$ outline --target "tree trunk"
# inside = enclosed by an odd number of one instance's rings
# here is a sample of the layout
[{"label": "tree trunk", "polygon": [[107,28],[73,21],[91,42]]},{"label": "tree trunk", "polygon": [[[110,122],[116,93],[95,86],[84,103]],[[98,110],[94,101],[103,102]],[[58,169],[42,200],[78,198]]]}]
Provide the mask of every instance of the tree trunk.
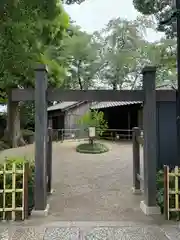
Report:
[{"label": "tree trunk", "polygon": [[93,145],[94,143],[94,139],[93,138],[89,138],[89,144]]},{"label": "tree trunk", "polygon": [[81,60],[79,60],[77,67],[77,73],[78,81],[80,89],[81,90],[83,90],[83,86],[80,75],[80,74]]},{"label": "tree trunk", "polygon": [[12,99],[11,94],[11,90],[9,90],[7,96],[8,94],[7,112],[7,124],[6,128],[5,137],[9,143],[11,147],[13,147],[14,148],[20,146],[18,145],[23,145],[25,144],[20,144],[21,139],[20,124],[20,115],[19,102],[13,102]]},{"label": "tree trunk", "polygon": [[135,86],[137,82],[138,78],[140,74],[138,73],[136,73],[135,78],[133,84],[132,82],[131,90],[134,90],[135,88]]},{"label": "tree trunk", "polygon": [[113,90],[117,90],[117,83],[115,82],[112,83],[113,87]]}]

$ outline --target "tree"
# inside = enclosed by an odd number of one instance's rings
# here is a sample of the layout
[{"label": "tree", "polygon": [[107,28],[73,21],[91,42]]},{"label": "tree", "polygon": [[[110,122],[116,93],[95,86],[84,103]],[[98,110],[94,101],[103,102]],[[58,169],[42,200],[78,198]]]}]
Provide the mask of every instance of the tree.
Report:
[{"label": "tree", "polygon": [[157,85],[161,85],[168,81],[170,85],[175,83],[174,82],[176,78],[176,60],[175,56],[176,42],[173,40],[161,39],[161,40],[154,43],[150,43],[145,41],[141,43],[137,50],[139,54],[136,55],[136,59],[135,60],[131,66],[130,72],[127,77],[126,77],[124,86],[128,86],[132,89],[136,89],[141,87],[142,83],[141,74],[142,68],[146,65],[154,65],[158,67],[157,69],[156,82]]},{"label": "tree", "polygon": [[26,102],[26,103],[22,105],[20,113],[20,121],[21,129],[26,129],[30,130],[34,132],[35,126],[34,115],[35,117],[35,106],[34,102]]},{"label": "tree", "polygon": [[[133,0],[134,8],[135,6],[136,10],[145,15],[153,15],[158,23],[161,21],[166,19],[173,14],[173,10],[171,4],[172,1],[166,0]],[[160,25],[158,24],[157,30],[161,31],[166,33],[166,35],[168,38],[172,38],[176,35],[176,31],[174,27],[174,23],[170,23],[166,25]]]},{"label": "tree", "polygon": [[33,67],[36,62],[46,63],[49,67],[50,71],[50,83],[59,85],[62,78],[54,78],[54,76],[62,76],[64,70],[50,57],[49,50],[53,44],[54,48],[59,43],[65,33],[65,31],[68,26],[68,16],[67,16],[58,0],[48,1],[26,1],[28,0],[20,1],[7,1],[3,0],[0,5],[0,33],[1,31],[0,40],[0,53],[1,51],[0,60],[0,87],[6,93],[8,109],[7,130],[6,136],[12,144],[12,146],[17,146],[18,139],[20,138],[19,104],[11,101],[11,89],[18,87],[26,87],[34,85],[33,76]]},{"label": "tree", "polygon": [[67,36],[64,40],[63,47],[63,51],[60,50],[59,56],[60,54],[61,58],[64,58],[64,62],[68,71],[68,73],[66,77],[64,83],[64,87],[66,88],[81,89],[88,89],[93,87],[95,83],[94,79],[99,67],[97,56],[97,54],[99,47],[98,43],[94,40],[92,35],[88,34],[85,32],[81,31],[79,27],[77,26],[72,25],[71,28],[72,32],[73,32],[72,36]]},{"label": "tree", "polygon": [[[84,114],[79,120],[78,118],[78,124],[82,126],[88,131],[89,129],[89,127],[95,127],[95,130],[97,134],[101,136],[105,130],[106,131],[108,128],[108,123],[105,119],[104,117],[104,113],[100,111],[100,112],[93,110],[94,111],[89,111]],[[94,143],[92,138],[89,138],[89,142],[92,144]]]},{"label": "tree", "polygon": [[68,5],[75,4],[80,4],[86,0],[62,0],[63,3]]},{"label": "tree", "polygon": [[[176,65],[176,41],[172,39],[162,39],[162,40],[155,44],[154,55],[156,58],[158,68],[157,71],[157,84],[160,85],[165,84],[163,83],[168,83],[172,85],[176,85],[177,74]],[[155,53],[156,51],[156,55]]]},{"label": "tree", "polygon": [[174,84],[176,77],[176,70],[175,72],[176,62],[175,56],[176,42],[172,39],[162,39],[159,41],[152,43],[145,40],[147,28],[155,29],[155,22],[149,17],[140,16],[134,21],[129,21],[121,19],[120,18],[111,20],[106,27],[106,28],[101,31],[95,33],[95,39],[101,47],[98,56],[101,62],[101,68],[97,75],[101,85],[107,88],[120,89],[138,89],[142,87],[142,68],[148,64],[154,65],[158,67],[157,72],[157,85],[161,85],[168,81],[170,84]]},{"label": "tree", "polygon": [[[128,79],[130,75],[136,71],[136,59],[140,57],[141,55],[140,49],[144,43],[144,36],[146,32],[146,27],[153,27],[153,23],[150,19],[146,18],[139,18],[134,21],[129,21],[119,18],[111,20],[108,24],[105,29],[100,32],[99,42],[100,40],[102,47],[101,53],[101,57],[103,64],[100,73],[100,77],[103,83],[108,86],[115,90],[124,88],[124,86],[127,82],[131,83]],[[137,77],[135,77],[135,82]],[[131,80],[132,83],[132,77]]]}]

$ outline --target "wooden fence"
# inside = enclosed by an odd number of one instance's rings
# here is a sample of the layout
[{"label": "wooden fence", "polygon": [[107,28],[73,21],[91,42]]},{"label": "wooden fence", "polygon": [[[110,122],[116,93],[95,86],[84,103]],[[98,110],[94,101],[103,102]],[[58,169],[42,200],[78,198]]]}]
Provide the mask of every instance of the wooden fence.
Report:
[{"label": "wooden fence", "polygon": [[136,127],[134,128],[133,129],[132,137],[133,141],[133,191],[136,195],[137,194],[141,193],[142,189],[141,186],[141,182],[143,182],[143,176],[141,175],[140,166],[140,148],[142,144],[143,146],[144,141],[143,136],[143,132],[139,129],[141,128]]},{"label": "wooden fence", "polygon": [[16,163],[9,164],[5,163],[1,165],[0,176],[0,220],[23,220],[28,218],[28,178],[29,164],[27,163],[18,164]]},{"label": "wooden fence", "polygon": [[[178,166],[172,169],[169,168],[169,166],[164,166],[164,211],[166,219],[169,220],[170,218],[170,214],[175,213],[179,215],[180,211],[180,193],[179,186],[180,174],[180,170]],[[179,219],[179,216],[178,217]]]},{"label": "wooden fence", "polygon": [[[22,163],[16,162],[9,162],[8,159],[2,164],[0,164],[0,220],[24,220],[28,218],[29,214],[32,209],[29,209],[34,206],[29,206],[29,200],[35,196],[28,194],[29,190],[28,180],[29,176],[29,162],[23,162]],[[46,174],[47,180],[47,194],[50,194],[52,191],[51,187],[52,171],[52,129],[48,127],[47,152],[46,162],[47,176]]]}]

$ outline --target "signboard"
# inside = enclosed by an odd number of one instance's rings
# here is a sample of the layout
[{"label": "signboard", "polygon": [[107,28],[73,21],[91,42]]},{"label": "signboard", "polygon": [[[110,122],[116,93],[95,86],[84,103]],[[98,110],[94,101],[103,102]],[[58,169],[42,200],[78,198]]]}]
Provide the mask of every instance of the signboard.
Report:
[{"label": "signboard", "polygon": [[173,7],[171,8],[176,8],[176,1],[178,0],[172,0],[171,6]]},{"label": "signboard", "polygon": [[94,138],[95,136],[95,127],[89,127],[89,137]]}]

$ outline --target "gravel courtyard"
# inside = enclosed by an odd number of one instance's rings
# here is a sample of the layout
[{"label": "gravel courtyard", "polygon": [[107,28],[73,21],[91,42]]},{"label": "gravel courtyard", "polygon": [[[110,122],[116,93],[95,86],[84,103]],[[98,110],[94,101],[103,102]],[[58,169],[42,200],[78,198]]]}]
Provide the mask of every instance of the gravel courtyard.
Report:
[{"label": "gravel courtyard", "polygon": [[104,142],[111,150],[107,153],[97,155],[76,153],[75,148],[79,142],[65,142],[63,143],[55,143],[53,151],[53,188],[55,191],[49,200],[50,206],[50,215],[58,217],[59,220],[66,221],[118,221],[122,220],[146,222],[152,219],[143,215],[139,207],[142,196],[134,196],[131,191],[132,185],[132,143],[120,143]]},{"label": "gravel courtyard", "polygon": [[[61,142],[53,143],[53,158],[52,183],[54,191],[52,195],[49,199],[50,207],[50,217],[57,219],[60,221],[120,221],[149,222],[155,220],[150,217],[146,217],[141,211],[139,207],[142,196],[134,196],[131,191],[132,187],[132,143],[122,142],[118,143],[107,141],[103,142],[110,148],[109,152],[101,154],[82,154],[75,151],[76,146],[80,143],[76,141],[66,141],[62,143]],[[5,156],[26,156],[34,157],[34,145],[14,149],[10,149],[0,153],[0,160]]]}]

